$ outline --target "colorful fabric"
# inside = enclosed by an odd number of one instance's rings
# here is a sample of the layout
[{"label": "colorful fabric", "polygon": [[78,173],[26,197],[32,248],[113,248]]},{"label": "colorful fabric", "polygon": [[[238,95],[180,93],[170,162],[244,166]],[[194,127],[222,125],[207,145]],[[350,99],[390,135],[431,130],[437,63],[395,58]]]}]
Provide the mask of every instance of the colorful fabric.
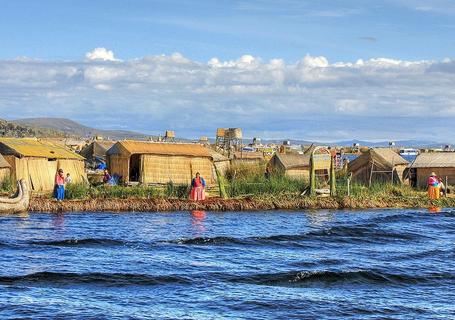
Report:
[{"label": "colorful fabric", "polygon": [[431,176],[429,177],[427,182],[428,186],[437,186],[438,184],[438,180],[435,176]]},{"label": "colorful fabric", "polygon": [[428,188],[428,195],[430,199],[439,199],[440,197],[440,189],[439,187],[435,187],[431,185]]},{"label": "colorful fabric", "polygon": [[205,191],[203,187],[201,186],[197,187],[194,187],[192,188],[190,196],[191,200],[196,201],[200,201],[205,200]]},{"label": "colorful fabric", "polygon": [[198,178],[193,178],[191,183],[192,187],[203,186],[201,187],[206,187],[206,183],[204,179],[205,178],[200,177]]},{"label": "colorful fabric", "polygon": [[62,175],[58,174],[56,174],[55,179],[55,184],[59,186],[63,186],[65,183],[65,179]]},{"label": "colorful fabric", "polygon": [[109,183],[109,182],[112,178],[110,174],[109,173],[105,173],[103,178],[103,182],[105,183]]},{"label": "colorful fabric", "polygon": [[63,200],[65,196],[65,190],[63,185],[57,185],[56,188],[56,194],[55,196],[57,200]]}]

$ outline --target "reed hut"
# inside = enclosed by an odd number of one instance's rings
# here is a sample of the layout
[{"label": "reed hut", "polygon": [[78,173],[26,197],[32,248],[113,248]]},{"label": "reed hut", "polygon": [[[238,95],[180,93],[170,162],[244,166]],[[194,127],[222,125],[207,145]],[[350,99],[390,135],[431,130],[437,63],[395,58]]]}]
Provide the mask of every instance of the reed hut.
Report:
[{"label": "reed hut", "polygon": [[213,160],[214,167],[222,174],[224,175],[227,170],[228,170],[230,166],[230,162],[229,158],[218,152],[210,148],[207,148],[207,150],[210,154]]},{"label": "reed hut", "polygon": [[106,159],[107,151],[116,143],[113,141],[93,141],[93,142],[84,147],[81,151],[80,154],[81,155],[85,158],[87,162],[92,164],[101,161],[106,161]]},{"label": "reed hut", "polygon": [[52,191],[54,187],[54,180],[57,169],[63,169],[65,173],[70,173],[74,183],[79,183],[87,181],[84,165],[84,158],[68,149],[51,143],[32,138],[0,138],[0,152],[11,167],[11,179],[14,181],[21,179],[27,180],[31,190],[38,191]]},{"label": "reed hut", "polygon": [[2,183],[6,180],[10,178],[11,172],[11,166],[5,159],[1,154],[0,157],[0,184]]},{"label": "reed hut", "polygon": [[264,157],[262,152],[242,151],[236,151],[233,156],[232,163],[257,164],[261,162],[264,161]]},{"label": "reed hut", "polygon": [[445,182],[447,176],[448,185],[455,185],[455,152],[436,152],[432,153],[420,153],[410,166],[410,179],[413,186],[424,188],[427,186],[427,180],[431,173],[433,172]]},{"label": "reed hut", "polygon": [[352,173],[352,181],[357,183],[369,185],[375,182],[382,182],[405,183],[406,181],[404,173],[409,163],[396,152],[389,148],[372,148],[374,149],[369,149],[354,160],[348,164],[348,172]]},{"label": "reed hut", "polygon": [[107,159],[108,167],[111,173],[119,175],[125,183],[138,182],[144,184],[161,184],[172,182],[175,184],[189,184],[197,171],[202,175],[209,184],[214,182],[213,166],[212,157],[205,147],[199,144],[169,143],[161,143],[125,140],[116,143],[107,151]]},{"label": "reed hut", "polygon": [[292,178],[296,179],[309,180],[310,170],[310,155],[290,154],[285,154],[275,153],[266,166],[273,172],[282,172],[286,175]]}]

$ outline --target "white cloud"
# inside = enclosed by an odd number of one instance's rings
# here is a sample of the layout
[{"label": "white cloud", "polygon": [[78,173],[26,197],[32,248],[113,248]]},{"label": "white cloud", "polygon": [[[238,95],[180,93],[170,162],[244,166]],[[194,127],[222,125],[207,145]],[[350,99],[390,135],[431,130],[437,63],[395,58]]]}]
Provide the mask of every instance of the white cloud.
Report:
[{"label": "white cloud", "polygon": [[93,51],[86,53],[86,57],[88,60],[92,60],[111,61],[117,61],[119,60],[114,57],[114,55],[113,51],[107,49],[102,47],[98,47],[93,50]]},{"label": "white cloud", "polygon": [[151,56],[133,60],[110,62],[115,59],[113,54],[101,55],[99,51],[84,61],[40,61],[29,59],[0,61],[0,117],[54,116],[71,117],[91,125],[129,125],[130,129],[159,132],[167,128],[173,128],[181,133],[195,136],[199,134],[212,135],[216,126],[242,126],[246,133],[288,137],[338,139],[337,135],[330,137],[330,132],[343,132],[346,136],[376,139],[388,136],[395,139],[427,136],[430,121],[446,136],[455,141],[455,133],[447,123],[455,121],[455,61],[448,58],[441,61],[406,61],[382,58],[349,62],[330,62],[324,57],[305,56],[295,63],[287,63],[280,59],[264,61],[257,57],[245,55],[235,60],[222,61],[214,58],[205,63],[191,60],[180,54]]}]

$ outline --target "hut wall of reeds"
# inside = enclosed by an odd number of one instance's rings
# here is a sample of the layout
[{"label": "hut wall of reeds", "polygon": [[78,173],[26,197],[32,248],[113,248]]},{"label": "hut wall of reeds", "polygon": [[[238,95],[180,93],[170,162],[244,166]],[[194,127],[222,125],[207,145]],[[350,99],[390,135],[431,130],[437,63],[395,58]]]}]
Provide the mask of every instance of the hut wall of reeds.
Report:
[{"label": "hut wall of reeds", "polygon": [[279,171],[284,172],[287,176],[295,179],[304,180],[308,181],[310,173],[310,156],[306,155],[292,154],[285,154],[275,153],[267,165],[271,171]]},{"label": "hut wall of reeds", "polygon": [[210,154],[212,157],[214,166],[220,173],[224,175],[226,171],[230,168],[230,162],[229,158],[228,158],[222,154],[210,148],[207,148],[207,150]]},{"label": "hut wall of reeds", "polygon": [[202,175],[209,184],[214,182],[213,166],[212,157],[205,147],[199,144],[167,143],[161,143],[133,141],[119,141],[107,152],[108,166],[111,174],[119,174],[124,182],[131,182],[135,181],[145,184],[163,184],[171,181],[175,184],[189,184],[197,171]]},{"label": "hut wall of reeds", "polygon": [[434,153],[423,153],[417,156],[414,162],[410,165],[410,169],[413,175],[416,180],[415,182],[416,186],[423,188],[427,188],[427,180],[430,175],[433,172],[445,182],[446,176],[448,180],[448,184],[454,186],[455,184],[455,152],[436,152]]},{"label": "hut wall of reeds", "polygon": [[262,152],[240,151],[235,151],[232,159],[232,163],[246,163],[255,164],[264,161],[264,157]]},{"label": "hut wall of reeds", "polygon": [[348,172],[352,173],[352,181],[356,183],[368,185],[371,177],[371,183],[380,182],[392,182],[392,174],[394,183],[406,183],[408,182],[405,176],[405,171],[409,163],[396,152],[389,148],[374,148],[368,150],[348,164]]},{"label": "hut wall of reeds", "polygon": [[1,154],[0,157],[0,184],[2,183],[6,180],[10,178],[11,172],[11,166],[5,159]]},{"label": "hut wall of reeds", "polygon": [[87,181],[85,170],[83,157],[63,147],[46,142],[31,138],[0,138],[0,153],[4,155],[5,160],[11,165],[11,180],[16,181],[22,179],[27,180],[31,190],[36,191],[53,191],[55,175],[58,169],[63,169],[65,174],[70,173],[74,183],[81,183]]}]

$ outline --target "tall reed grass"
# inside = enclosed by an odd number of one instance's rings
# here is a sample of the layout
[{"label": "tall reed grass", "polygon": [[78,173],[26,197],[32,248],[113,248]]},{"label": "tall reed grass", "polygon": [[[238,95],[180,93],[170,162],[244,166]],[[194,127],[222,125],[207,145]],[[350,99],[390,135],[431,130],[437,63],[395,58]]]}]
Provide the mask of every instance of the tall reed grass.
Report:
[{"label": "tall reed grass", "polygon": [[308,185],[307,181],[293,179],[280,172],[273,172],[268,179],[265,176],[265,164],[235,164],[230,167],[226,174],[226,181],[227,179],[226,190],[228,196],[235,197],[248,195],[257,196],[269,195],[300,194]]},{"label": "tall reed grass", "polygon": [[154,187],[138,186],[129,187],[119,186],[104,186],[104,185],[95,187],[85,184],[70,184],[66,186],[65,195],[66,199],[96,199],[100,198],[108,199],[117,198],[121,199],[136,198],[149,198],[162,196],[163,192],[159,189]]}]

